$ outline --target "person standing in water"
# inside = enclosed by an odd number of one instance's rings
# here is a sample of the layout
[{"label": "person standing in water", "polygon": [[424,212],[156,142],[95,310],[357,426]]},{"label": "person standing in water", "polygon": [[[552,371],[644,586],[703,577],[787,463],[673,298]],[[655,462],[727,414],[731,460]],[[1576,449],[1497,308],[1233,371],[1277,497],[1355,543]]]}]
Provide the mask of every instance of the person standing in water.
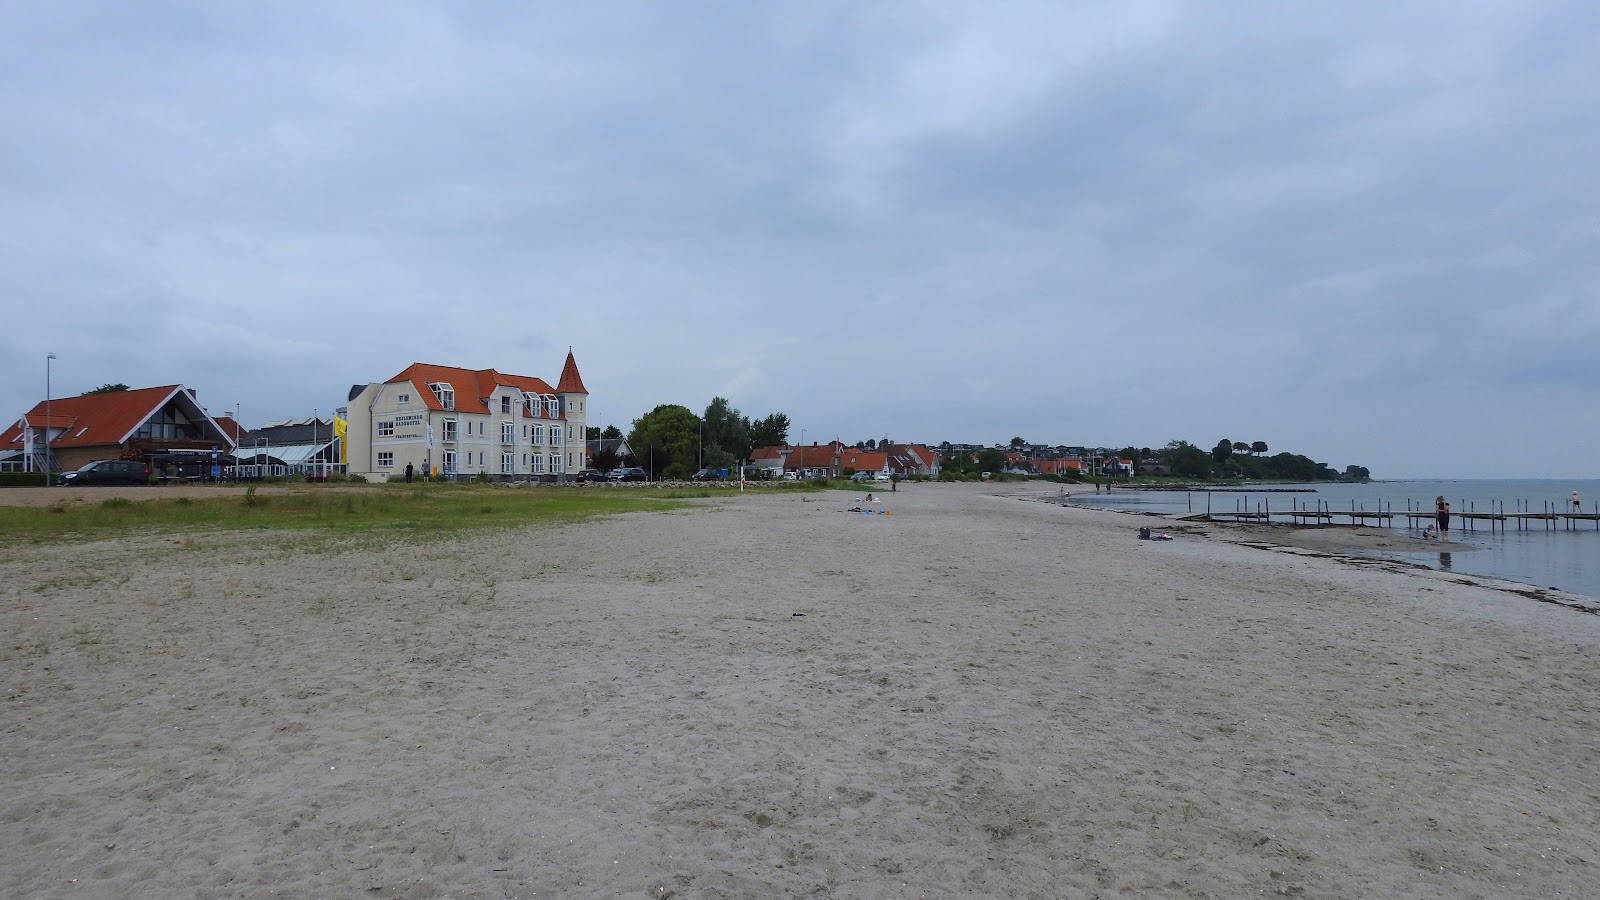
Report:
[{"label": "person standing in water", "polygon": [[1436,520],[1440,539],[1444,539],[1448,533],[1449,528],[1450,510],[1450,506],[1447,500],[1441,495],[1436,498]]}]

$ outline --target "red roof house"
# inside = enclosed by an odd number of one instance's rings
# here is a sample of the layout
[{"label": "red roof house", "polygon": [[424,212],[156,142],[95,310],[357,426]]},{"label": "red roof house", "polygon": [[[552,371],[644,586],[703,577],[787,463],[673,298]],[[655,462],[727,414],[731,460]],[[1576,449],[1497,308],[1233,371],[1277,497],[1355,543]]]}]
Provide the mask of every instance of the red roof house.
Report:
[{"label": "red roof house", "polygon": [[46,464],[46,440],[55,471],[71,470],[96,459],[119,458],[136,459],[167,450],[234,450],[234,437],[198,404],[195,391],[179,385],[163,386],[58,398],[40,402],[0,434],[0,450],[22,454],[24,470],[42,471]]}]

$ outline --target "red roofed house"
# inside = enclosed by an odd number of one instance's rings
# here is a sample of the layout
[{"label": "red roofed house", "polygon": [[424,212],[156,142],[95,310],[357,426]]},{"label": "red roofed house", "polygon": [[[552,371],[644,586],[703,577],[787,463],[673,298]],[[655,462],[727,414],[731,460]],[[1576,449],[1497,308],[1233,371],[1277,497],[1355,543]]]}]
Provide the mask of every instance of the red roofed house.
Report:
[{"label": "red roofed house", "polygon": [[415,362],[386,382],[352,387],[346,438],[348,472],[378,479],[404,473],[408,463],[420,477],[424,472],[450,478],[484,475],[499,480],[563,480],[585,466],[586,391],[570,350],[556,387],[536,377],[503,374],[493,369],[473,370]]},{"label": "red roofed house", "polygon": [[169,451],[209,451],[232,452],[235,442],[226,429],[198,404],[195,392],[178,385],[96,393],[41,401],[0,435],[0,452],[21,456],[23,471],[45,471],[47,433],[53,471],[69,471],[98,459],[138,459]]}]

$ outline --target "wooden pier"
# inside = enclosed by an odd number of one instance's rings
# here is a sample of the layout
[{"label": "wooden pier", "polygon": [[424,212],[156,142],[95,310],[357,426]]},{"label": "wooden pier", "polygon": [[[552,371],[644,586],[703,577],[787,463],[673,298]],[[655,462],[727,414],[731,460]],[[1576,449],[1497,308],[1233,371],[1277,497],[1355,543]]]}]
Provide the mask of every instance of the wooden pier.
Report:
[{"label": "wooden pier", "polygon": [[[1405,510],[1399,512],[1379,498],[1375,510],[1357,507],[1353,501],[1349,510],[1335,509],[1323,502],[1302,506],[1298,500],[1291,502],[1291,508],[1274,510],[1269,499],[1264,499],[1251,508],[1241,499],[1232,510],[1212,509],[1211,492],[1205,492],[1205,509],[1202,514],[1195,510],[1192,493],[1189,500],[1190,514],[1184,520],[1230,521],[1267,524],[1286,522],[1302,526],[1325,525],[1349,525],[1393,527],[1395,519],[1404,519],[1409,528],[1423,528],[1435,522],[1437,510],[1408,499]],[[1600,531],[1600,502],[1589,512],[1554,501],[1544,501],[1538,510],[1527,500],[1515,500],[1511,512],[1505,509],[1505,501],[1490,502],[1488,511],[1477,511],[1475,502],[1460,500],[1458,507],[1450,510],[1450,518],[1464,531],[1475,531],[1481,522],[1491,531],[1506,530],[1508,522],[1514,522],[1518,530],[1534,530],[1536,523],[1548,531],[1581,529],[1590,523]]]}]

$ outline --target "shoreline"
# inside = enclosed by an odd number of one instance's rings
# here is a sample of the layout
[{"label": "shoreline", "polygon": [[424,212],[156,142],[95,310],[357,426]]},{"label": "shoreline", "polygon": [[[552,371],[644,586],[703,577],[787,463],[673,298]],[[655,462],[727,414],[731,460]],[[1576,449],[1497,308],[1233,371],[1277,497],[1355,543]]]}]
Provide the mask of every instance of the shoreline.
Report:
[{"label": "shoreline", "polygon": [[858,491],[716,496],[685,509],[380,546],[296,532],[205,533],[17,546],[0,559],[0,672],[10,700],[0,708],[0,894],[33,896],[85,891],[98,895],[571,896],[1244,896],[1584,896],[1600,892],[1600,827],[1592,804],[1600,618],[1523,600],[1490,583],[1357,556],[1264,547],[1251,536],[1173,529],[1173,542],[1138,541],[1126,515],[1030,502],[977,485],[915,484],[879,498],[893,515],[846,513]]}]

